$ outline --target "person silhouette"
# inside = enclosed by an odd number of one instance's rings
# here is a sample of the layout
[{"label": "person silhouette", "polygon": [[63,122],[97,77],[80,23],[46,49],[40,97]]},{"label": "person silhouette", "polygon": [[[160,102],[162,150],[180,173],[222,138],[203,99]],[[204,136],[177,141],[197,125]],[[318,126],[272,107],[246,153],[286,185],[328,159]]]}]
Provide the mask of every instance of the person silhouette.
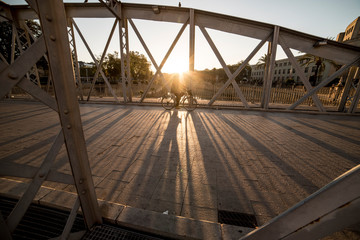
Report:
[{"label": "person silhouette", "polygon": [[184,86],[180,83],[179,74],[176,74],[173,78],[172,80],[171,91],[176,97],[176,100],[175,107],[178,107],[180,102],[181,97],[184,95]]}]

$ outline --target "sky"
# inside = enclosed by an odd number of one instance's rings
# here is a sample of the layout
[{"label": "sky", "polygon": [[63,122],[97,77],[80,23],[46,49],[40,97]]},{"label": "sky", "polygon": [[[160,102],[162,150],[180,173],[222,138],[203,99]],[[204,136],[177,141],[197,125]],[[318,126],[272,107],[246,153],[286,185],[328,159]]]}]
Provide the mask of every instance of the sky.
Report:
[{"label": "sky", "polygon": [[[219,1],[211,0],[180,0],[183,7],[208,11],[277,25],[317,36],[336,39],[337,34],[344,31],[348,25],[360,15],[360,0],[354,0],[271,0],[223,0]],[[159,65],[181,27],[181,24],[147,21],[134,19],[135,24],[152,54],[158,66]],[[209,29],[207,31],[227,64],[235,64],[246,58],[259,42],[258,40]],[[96,57],[100,57],[103,51],[111,29],[115,19],[74,19]],[[187,28],[180,39],[163,68],[162,72],[181,72],[188,70],[189,42],[189,28]],[[196,26],[195,39],[195,70],[218,68],[222,67],[199,29]],[[136,3],[154,5],[178,6],[179,0],[122,0],[123,3]],[[150,59],[131,28],[129,26],[129,46],[131,51],[137,51]],[[80,61],[93,62],[78,34],[75,35],[79,59]],[[119,52],[119,35],[116,30],[107,53]],[[266,44],[249,63],[256,64],[259,58],[266,53]],[[277,59],[287,58],[278,46]],[[24,2],[19,0],[5,0],[6,3],[15,4]],[[296,55],[300,54],[297,50],[292,51]],[[80,2],[68,0],[64,2]],[[94,0],[88,2],[99,2]],[[151,70],[155,71],[153,65]]]}]

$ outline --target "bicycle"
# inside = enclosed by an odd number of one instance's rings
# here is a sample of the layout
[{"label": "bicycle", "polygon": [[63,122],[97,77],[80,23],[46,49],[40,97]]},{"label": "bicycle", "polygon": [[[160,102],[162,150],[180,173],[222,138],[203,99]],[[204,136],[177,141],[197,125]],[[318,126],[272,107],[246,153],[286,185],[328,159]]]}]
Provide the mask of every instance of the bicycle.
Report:
[{"label": "bicycle", "polygon": [[[197,108],[198,103],[197,102],[197,101],[192,94],[191,90],[187,90],[185,94],[181,97],[180,101],[180,105],[181,105],[188,111],[192,111]],[[172,93],[168,92],[168,93],[164,95],[161,99],[161,103],[163,107],[167,110],[171,110],[171,109],[175,108],[176,102],[176,96]]]}]

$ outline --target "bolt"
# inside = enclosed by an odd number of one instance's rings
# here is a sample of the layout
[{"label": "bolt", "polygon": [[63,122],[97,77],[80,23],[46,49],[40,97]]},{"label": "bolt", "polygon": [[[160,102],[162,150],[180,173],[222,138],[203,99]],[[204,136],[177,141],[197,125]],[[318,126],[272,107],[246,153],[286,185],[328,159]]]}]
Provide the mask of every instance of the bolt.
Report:
[{"label": "bolt", "polygon": [[50,23],[52,20],[52,18],[48,15],[45,16],[46,20],[48,20]]},{"label": "bolt", "polygon": [[14,79],[14,80],[18,78],[18,76],[15,72],[11,71],[9,71],[8,76],[10,79]]},{"label": "bolt", "polygon": [[83,183],[83,179],[80,179],[79,182],[81,185]]},{"label": "bolt", "polygon": [[67,126],[67,129],[70,129],[71,127],[71,125],[69,123]]},{"label": "bolt", "polygon": [[83,190],[81,193],[84,195],[85,193],[86,195],[86,190]]},{"label": "bolt", "polygon": [[57,40],[55,39],[57,38],[53,35],[50,35],[50,39],[53,41]]},{"label": "bolt", "polygon": [[38,177],[39,175],[39,178],[42,178],[46,175],[43,173],[39,173]]},{"label": "bolt", "polygon": [[69,112],[66,108],[64,111],[64,114],[68,114]]}]

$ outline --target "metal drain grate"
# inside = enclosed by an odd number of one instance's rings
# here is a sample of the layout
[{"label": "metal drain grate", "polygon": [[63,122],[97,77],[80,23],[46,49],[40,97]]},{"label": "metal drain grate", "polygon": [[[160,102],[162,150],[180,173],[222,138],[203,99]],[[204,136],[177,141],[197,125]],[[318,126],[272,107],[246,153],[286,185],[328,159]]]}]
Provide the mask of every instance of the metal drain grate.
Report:
[{"label": "metal drain grate", "polygon": [[[38,240],[55,238],[61,235],[70,212],[35,204],[31,204],[26,213],[12,235],[12,240],[30,240],[34,239]],[[109,224],[104,224],[100,226],[97,226],[91,231],[86,232],[82,239],[101,240],[119,240],[123,239],[130,240],[148,240],[171,239],[169,238],[162,238],[157,236],[128,229],[118,226],[113,226]],[[4,219],[6,219],[19,200],[0,196],[0,210]],[[73,225],[71,232],[77,232],[86,230],[83,217],[78,214]]]},{"label": "metal drain grate", "polygon": [[227,224],[239,226],[253,228],[257,227],[257,222],[255,216],[250,214],[234,212],[219,210],[218,213],[218,222]]},{"label": "metal drain grate", "polygon": [[[38,205],[34,204],[31,204],[26,213],[13,233],[11,237],[15,240],[36,239],[40,240],[44,239],[48,239],[60,236],[66,224],[67,219],[69,215],[69,212],[60,210],[53,208]],[[0,199],[0,210],[4,218],[6,219],[16,204],[18,200],[14,199],[8,198],[1,196]],[[84,221],[82,215],[77,215],[71,232],[77,232],[85,229]]]},{"label": "metal drain grate", "polygon": [[103,224],[104,225],[97,226],[91,231],[87,232],[82,239],[83,240],[157,240],[162,239],[164,238],[160,238],[143,234],[141,233],[135,232],[121,228],[109,225]]}]

